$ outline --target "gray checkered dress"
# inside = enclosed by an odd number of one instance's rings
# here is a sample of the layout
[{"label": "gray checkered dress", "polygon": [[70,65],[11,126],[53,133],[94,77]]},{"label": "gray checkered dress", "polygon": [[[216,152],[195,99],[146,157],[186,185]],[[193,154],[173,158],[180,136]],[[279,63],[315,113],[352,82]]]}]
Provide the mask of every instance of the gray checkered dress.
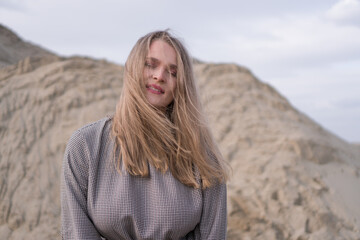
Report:
[{"label": "gray checkered dress", "polygon": [[61,188],[61,205],[62,239],[69,239],[148,239],[225,239],[227,222],[226,215],[226,184],[217,184],[210,188],[204,190],[196,189],[186,186],[173,177],[169,170],[164,174],[150,166],[150,177],[136,177],[129,174],[123,169],[121,175],[115,170],[113,153],[114,141],[110,136],[112,119],[105,118],[85,126],[78,130],[71,136],[66,149],[63,164]]}]

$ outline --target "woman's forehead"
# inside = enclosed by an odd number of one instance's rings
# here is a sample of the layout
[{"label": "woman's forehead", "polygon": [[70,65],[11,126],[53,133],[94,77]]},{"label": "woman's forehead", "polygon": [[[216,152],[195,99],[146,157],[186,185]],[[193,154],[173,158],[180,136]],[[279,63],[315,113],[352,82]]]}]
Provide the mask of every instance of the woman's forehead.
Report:
[{"label": "woman's forehead", "polygon": [[151,60],[163,63],[170,66],[176,66],[177,64],[177,55],[175,49],[169,44],[166,41],[158,39],[160,40],[156,40],[151,43],[147,54],[147,59],[151,59]]}]

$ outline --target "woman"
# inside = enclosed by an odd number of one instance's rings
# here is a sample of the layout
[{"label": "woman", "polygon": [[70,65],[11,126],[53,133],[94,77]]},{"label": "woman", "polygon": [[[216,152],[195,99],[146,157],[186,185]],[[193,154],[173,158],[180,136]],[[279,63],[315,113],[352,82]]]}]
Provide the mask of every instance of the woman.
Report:
[{"label": "woman", "polygon": [[204,121],[194,79],[191,60],[186,50],[179,40],[173,37],[167,31],[151,32],[139,39],[130,54],[125,65],[124,85],[114,117],[103,119],[85,126],[74,133],[70,139],[65,152],[63,166],[61,199],[62,207],[62,239],[226,239],[226,183],[227,176],[221,156]]}]

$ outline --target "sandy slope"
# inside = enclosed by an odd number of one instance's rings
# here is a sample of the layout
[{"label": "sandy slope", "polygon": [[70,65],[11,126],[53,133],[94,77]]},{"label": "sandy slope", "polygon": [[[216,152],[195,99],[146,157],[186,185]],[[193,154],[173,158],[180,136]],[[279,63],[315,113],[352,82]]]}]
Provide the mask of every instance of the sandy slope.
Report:
[{"label": "sandy slope", "polygon": [[[247,69],[231,64],[213,64],[197,63],[194,67],[211,127],[223,153],[233,167],[233,175],[228,188],[228,239],[359,239],[360,219],[360,148],[350,144],[335,136],[295,109],[274,89],[256,79]],[[59,179],[62,157],[67,140],[73,131],[86,123],[93,121],[113,112],[121,90],[123,67],[106,62],[83,58],[61,58],[51,55],[29,57],[0,69],[0,237],[6,239],[59,239],[60,216]]]},{"label": "sandy slope", "polygon": [[43,56],[54,55],[51,52],[35,45],[24,41],[13,32],[0,23],[0,68],[6,66],[14,64],[28,56]]},{"label": "sandy slope", "polygon": [[352,146],[327,131],[294,108],[271,87],[258,81],[247,70],[235,65],[214,65],[205,64],[196,66],[198,77],[204,93],[204,101],[208,109],[216,138],[220,144],[222,151],[233,166],[234,176],[229,185],[229,239],[355,239],[359,236],[360,184],[359,174],[360,166],[360,152]]},{"label": "sandy slope", "polygon": [[[27,239],[52,239],[58,235],[59,225],[59,178],[62,157],[65,145],[71,133],[84,123],[101,117],[108,112],[112,111],[119,94],[122,67],[116,66],[103,62],[96,62],[92,60],[76,59],[63,60],[55,58],[51,58],[43,65],[36,68],[31,66],[33,60],[26,59],[18,64],[16,68],[12,66],[0,70],[0,89],[1,147],[0,174],[1,178],[0,197],[0,226],[0,236],[4,236],[4,232],[12,232],[10,239],[20,239],[27,234]],[[18,71],[22,68],[32,70],[28,71]],[[2,78],[10,74],[12,77]],[[33,61],[37,63],[38,59]]]}]

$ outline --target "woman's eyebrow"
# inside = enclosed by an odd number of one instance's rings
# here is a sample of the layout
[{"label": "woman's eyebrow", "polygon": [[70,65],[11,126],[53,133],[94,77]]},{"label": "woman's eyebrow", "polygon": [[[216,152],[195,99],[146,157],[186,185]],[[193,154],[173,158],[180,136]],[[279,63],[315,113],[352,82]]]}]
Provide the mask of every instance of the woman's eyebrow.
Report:
[{"label": "woman's eyebrow", "polygon": [[177,70],[177,65],[174,65],[172,64],[168,67],[172,70]]},{"label": "woman's eyebrow", "polygon": [[146,60],[149,61],[156,63],[160,62],[159,61],[158,59],[151,57],[147,57]]},{"label": "woman's eyebrow", "polygon": [[[149,60],[154,63],[159,63],[160,62],[157,58],[151,57],[147,57],[146,60],[149,61]],[[171,69],[177,69],[177,65],[175,64],[170,64],[169,67]]]}]

